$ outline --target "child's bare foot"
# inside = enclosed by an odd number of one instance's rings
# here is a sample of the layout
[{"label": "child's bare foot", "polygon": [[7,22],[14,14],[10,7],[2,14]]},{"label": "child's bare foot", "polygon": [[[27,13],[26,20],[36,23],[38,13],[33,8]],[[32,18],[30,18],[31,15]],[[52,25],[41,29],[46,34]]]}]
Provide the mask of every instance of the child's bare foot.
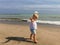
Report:
[{"label": "child's bare foot", "polygon": [[35,43],[39,42],[37,41],[37,40],[33,42]]}]

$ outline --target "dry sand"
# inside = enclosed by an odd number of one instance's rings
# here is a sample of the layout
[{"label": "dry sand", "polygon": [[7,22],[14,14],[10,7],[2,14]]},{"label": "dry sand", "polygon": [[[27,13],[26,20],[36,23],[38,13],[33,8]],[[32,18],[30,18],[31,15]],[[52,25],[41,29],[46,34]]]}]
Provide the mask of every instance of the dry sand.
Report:
[{"label": "dry sand", "polygon": [[34,44],[31,40],[27,39],[29,38],[30,31],[29,30],[29,25],[25,23],[15,24],[5,24],[7,23],[3,24],[5,23],[0,23],[0,45],[60,45],[60,26],[56,26],[48,25],[40,24],[38,25],[37,36],[38,43],[36,44]]}]

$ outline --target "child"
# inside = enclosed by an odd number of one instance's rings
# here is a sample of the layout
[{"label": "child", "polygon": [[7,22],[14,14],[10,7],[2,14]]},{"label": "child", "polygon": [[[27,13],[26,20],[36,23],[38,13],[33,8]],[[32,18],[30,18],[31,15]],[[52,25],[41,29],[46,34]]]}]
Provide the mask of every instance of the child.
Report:
[{"label": "child", "polygon": [[29,19],[31,20],[30,24],[30,28],[31,34],[30,35],[30,39],[32,39],[34,43],[37,43],[36,36],[37,24],[36,22],[38,18],[38,14],[36,13],[34,13],[32,17]]}]

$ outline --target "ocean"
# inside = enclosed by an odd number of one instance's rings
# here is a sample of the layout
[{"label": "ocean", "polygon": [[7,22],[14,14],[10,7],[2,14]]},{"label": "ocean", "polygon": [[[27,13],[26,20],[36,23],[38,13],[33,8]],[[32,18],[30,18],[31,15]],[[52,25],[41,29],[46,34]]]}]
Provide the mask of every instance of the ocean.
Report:
[{"label": "ocean", "polygon": [[[39,23],[44,23],[51,24],[60,25],[60,14],[39,14],[38,24]],[[19,14],[11,15],[13,14],[5,15],[7,14],[3,15],[0,15],[0,18],[15,18],[24,19],[28,19],[34,14]]]}]

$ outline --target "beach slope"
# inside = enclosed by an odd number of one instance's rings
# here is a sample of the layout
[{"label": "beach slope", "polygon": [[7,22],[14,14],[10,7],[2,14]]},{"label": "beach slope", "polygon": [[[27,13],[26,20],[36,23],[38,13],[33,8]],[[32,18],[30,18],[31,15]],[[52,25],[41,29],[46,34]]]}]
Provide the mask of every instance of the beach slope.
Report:
[{"label": "beach slope", "polygon": [[34,45],[32,44],[37,45],[60,45],[60,26],[56,26],[52,25],[54,26],[50,25],[42,24],[38,24],[37,37],[38,42],[39,43],[35,44],[29,39],[30,30],[29,32],[29,24],[28,24],[24,22],[20,22],[19,24],[12,24],[0,23],[0,45]]}]

